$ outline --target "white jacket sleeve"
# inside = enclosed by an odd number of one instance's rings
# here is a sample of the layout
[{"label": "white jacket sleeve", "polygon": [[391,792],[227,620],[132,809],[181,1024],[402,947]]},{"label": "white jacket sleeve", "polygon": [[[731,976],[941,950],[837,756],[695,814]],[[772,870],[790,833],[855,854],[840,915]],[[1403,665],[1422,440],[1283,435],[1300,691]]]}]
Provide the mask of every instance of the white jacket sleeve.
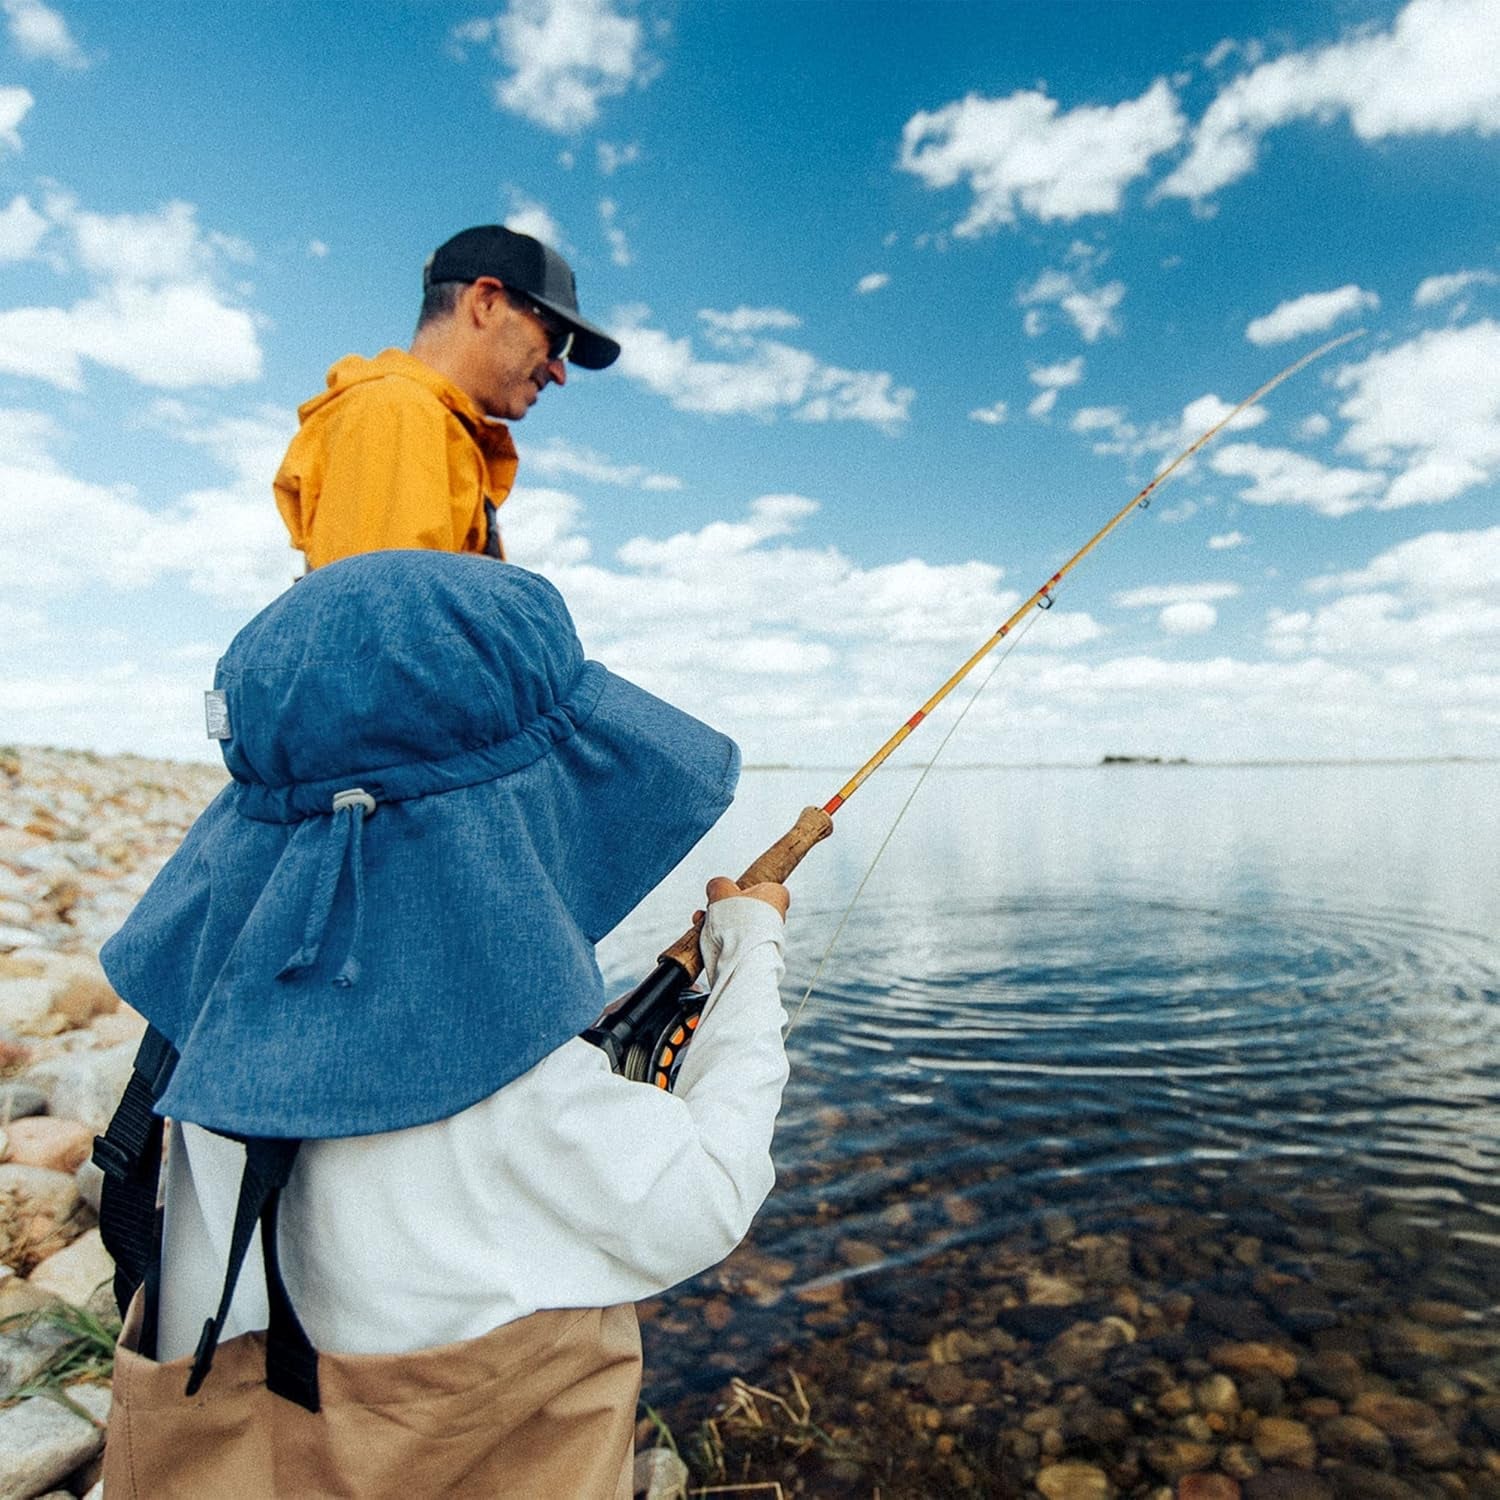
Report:
[{"label": "white jacket sleeve", "polygon": [[740,1242],[775,1181],[769,1146],[788,1070],[781,1032],[785,1019],[777,987],[782,967],[783,922],[774,908],[754,898],[732,898],[710,904],[701,938],[710,990],[703,1017],[683,1062],[674,1094],[612,1074],[603,1054],[583,1041],[568,1043],[533,1072],[533,1148],[524,1164],[511,1164],[536,1202],[545,1200],[567,1228],[607,1254],[635,1298],[656,1294],[722,1259]]}]

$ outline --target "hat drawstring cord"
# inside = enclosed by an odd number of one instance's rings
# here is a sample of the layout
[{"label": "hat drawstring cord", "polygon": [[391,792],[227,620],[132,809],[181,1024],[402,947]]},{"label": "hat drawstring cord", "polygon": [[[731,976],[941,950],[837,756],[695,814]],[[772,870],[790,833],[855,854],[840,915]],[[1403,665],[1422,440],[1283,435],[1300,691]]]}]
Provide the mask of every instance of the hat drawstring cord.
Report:
[{"label": "hat drawstring cord", "polygon": [[356,955],[364,924],[364,894],[362,841],[364,818],[375,811],[376,800],[361,788],[351,788],[336,793],[332,800],[333,824],[331,836],[325,844],[300,946],[286,961],[277,975],[278,980],[289,978],[312,967],[318,959],[344,866],[352,861],[354,901],[353,930],[344,962],[332,984],[342,989],[355,985],[361,969]]}]

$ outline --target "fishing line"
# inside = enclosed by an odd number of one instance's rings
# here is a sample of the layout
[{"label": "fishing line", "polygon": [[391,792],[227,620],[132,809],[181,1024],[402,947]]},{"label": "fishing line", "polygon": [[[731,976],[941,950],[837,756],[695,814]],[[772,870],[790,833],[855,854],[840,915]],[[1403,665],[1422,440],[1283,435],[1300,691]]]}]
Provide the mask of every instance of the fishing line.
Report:
[{"label": "fishing line", "polygon": [[[1029,613],[1015,632],[1010,636],[1005,650],[999,655],[945,733],[901,806],[849,900],[823,952],[787,1026],[784,1037],[790,1036],[814,992],[817,983],[856,905],[893,837],[928,776],[971,709],[1029,630],[1045,611],[1038,610]],[[1139,499],[1125,518],[1127,523],[1148,505]],[[1087,563],[1095,561],[1094,553],[1080,561]],[[1056,598],[1060,584],[1051,589],[1051,597]]]},{"label": "fishing line", "polygon": [[1005,651],[1001,653],[955,718],[937,746],[931,758],[923,767],[914,785],[902,804],[847,904],[819,960],[784,1034],[788,1038],[797,1024],[836,945],[848,920],[893,837],[928,776],[970,710],[1027,632],[1040,616],[1032,612],[1015,633]]}]

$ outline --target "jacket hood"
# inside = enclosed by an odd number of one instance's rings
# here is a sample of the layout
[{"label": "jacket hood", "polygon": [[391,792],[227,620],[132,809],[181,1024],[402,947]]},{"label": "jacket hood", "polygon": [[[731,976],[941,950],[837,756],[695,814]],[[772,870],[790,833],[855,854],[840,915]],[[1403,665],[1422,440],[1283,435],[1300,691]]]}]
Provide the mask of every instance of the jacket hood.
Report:
[{"label": "jacket hood", "polygon": [[451,410],[479,429],[488,425],[485,415],[468,394],[431,366],[407,352],[396,348],[387,348],[371,359],[354,353],[338,360],[327,372],[327,389],[299,406],[299,417],[304,424],[313,415],[352,387],[389,376],[398,376],[412,381],[429,391]]}]

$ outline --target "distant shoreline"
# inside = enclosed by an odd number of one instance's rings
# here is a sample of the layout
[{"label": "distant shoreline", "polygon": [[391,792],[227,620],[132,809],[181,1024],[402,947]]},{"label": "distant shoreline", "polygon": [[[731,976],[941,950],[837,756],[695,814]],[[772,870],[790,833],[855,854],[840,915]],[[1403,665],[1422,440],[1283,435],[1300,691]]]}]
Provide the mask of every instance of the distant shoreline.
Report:
[{"label": "distant shoreline", "polygon": [[[1328,758],[1281,758],[1222,760],[1113,755],[1102,760],[1065,762],[964,762],[940,763],[932,769],[939,771],[1012,770],[1146,770],[1294,768],[1334,768],[1360,766],[1481,765],[1500,764],[1500,756],[1455,755],[1402,757]],[[746,763],[743,771],[774,772],[822,772],[848,775],[848,765],[800,765],[788,763]],[[891,769],[925,770],[926,762],[905,762]]]}]

